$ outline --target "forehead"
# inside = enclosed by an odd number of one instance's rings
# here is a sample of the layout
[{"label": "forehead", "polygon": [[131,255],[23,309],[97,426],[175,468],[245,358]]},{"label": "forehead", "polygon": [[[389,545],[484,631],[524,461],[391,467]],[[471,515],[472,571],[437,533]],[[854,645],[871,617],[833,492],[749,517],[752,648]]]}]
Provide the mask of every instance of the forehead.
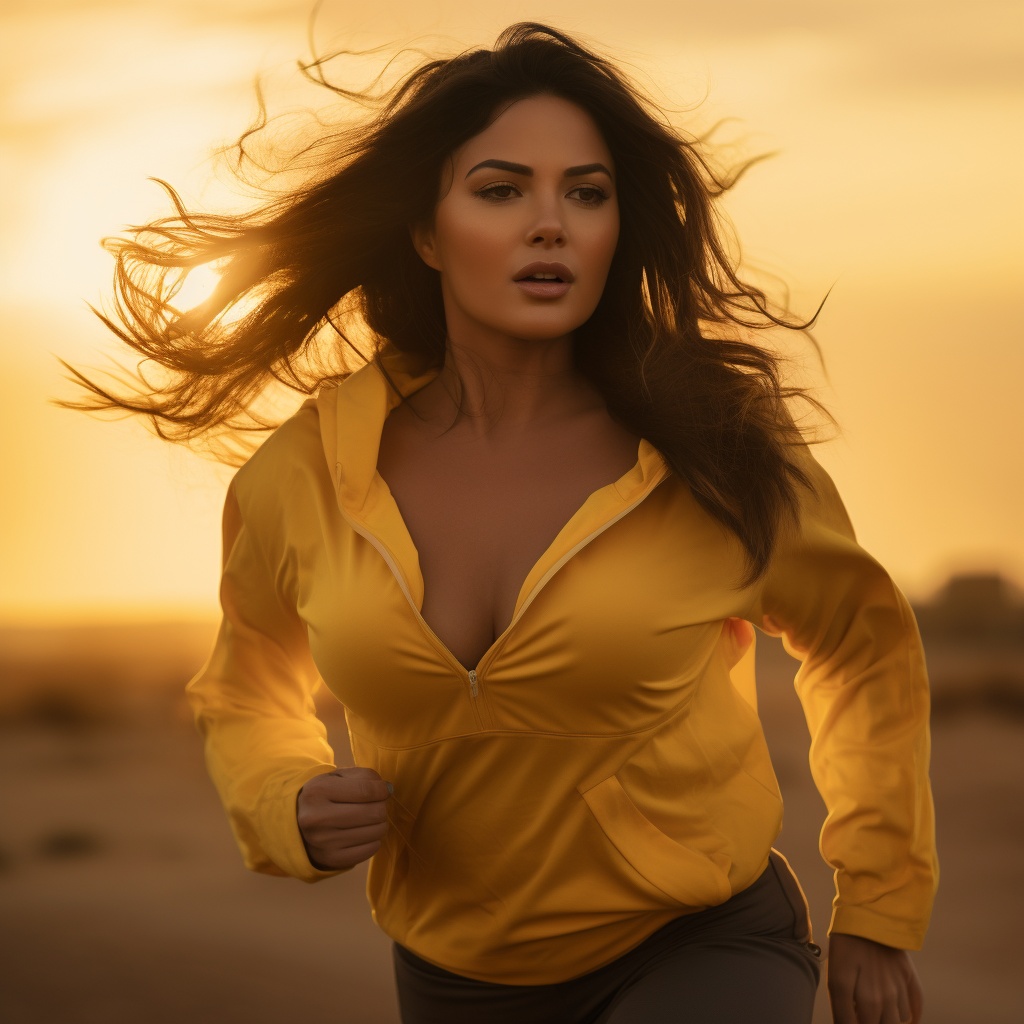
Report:
[{"label": "forehead", "polygon": [[526,164],[538,170],[553,167],[560,171],[570,166],[600,161],[611,168],[611,154],[596,124],[589,114],[577,105],[560,97],[542,95],[516,101],[503,110],[488,127],[465,143],[454,155],[456,171],[464,171],[484,159],[501,159]]}]

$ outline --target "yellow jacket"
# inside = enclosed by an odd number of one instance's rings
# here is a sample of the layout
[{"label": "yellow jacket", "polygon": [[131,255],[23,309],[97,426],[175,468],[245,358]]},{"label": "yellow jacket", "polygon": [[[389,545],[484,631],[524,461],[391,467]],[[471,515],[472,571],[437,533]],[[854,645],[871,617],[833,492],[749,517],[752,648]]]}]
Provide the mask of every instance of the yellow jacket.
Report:
[{"label": "yellow jacket", "polygon": [[[267,440],[229,485],[224,517],[223,622],[211,659],[187,688],[212,774],[249,869],[313,881],[333,875],[310,865],[296,823],[295,796],[306,780],[335,766],[311,697],[322,679],[344,705],[355,764],[372,767],[393,784],[388,832],[370,865],[366,890],[374,919],[387,935],[438,966],[475,979],[510,984],[547,984],[582,975],[620,956],[676,916],[721,903],[756,880],[782,825],[782,802],[758,717],[749,656],[730,673],[722,625],[727,616],[776,620],[789,650],[803,662],[795,683],[810,726],[813,776],[828,808],[820,849],[836,873],[837,893],[831,928],[903,948],[920,949],[938,879],[929,780],[928,688],[920,637],[908,602],[878,563],[859,547],[833,483],[804,448],[795,455],[815,482],[817,497],[803,491],[801,526],[785,535],[764,579],[739,589],[745,559],[738,540],[707,515],[646,439],[630,472],[590,495],[537,562],[522,585],[512,623],[468,673],[420,616],[424,589],[416,550],[376,462],[383,422],[397,401],[372,363],[309,402]],[[428,383],[436,371],[413,376],[391,352],[389,370],[405,395]]]}]

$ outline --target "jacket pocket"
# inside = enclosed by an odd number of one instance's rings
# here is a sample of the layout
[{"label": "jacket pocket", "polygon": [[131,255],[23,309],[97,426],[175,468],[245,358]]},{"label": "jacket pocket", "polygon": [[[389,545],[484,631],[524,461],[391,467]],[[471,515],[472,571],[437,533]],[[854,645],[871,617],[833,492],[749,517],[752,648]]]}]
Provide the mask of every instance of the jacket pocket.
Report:
[{"label": "jacket pocket", "polygon": [[631,866],[643,877],[680,905],[699,908],[719,905],[731,897],[732,891],[728,876],[732,861],[724,852],[707,853],[677,842],[659,829],[643,815],[623,788],[617,776],[613,776],[581,793],[608,839]]},{"label": "jacket pocket", "polygon": [[381,848],[372,856],[367,881],[367,893],[371,907],[375,913],[389,919],[407,917],[408,899],[407,883],[415,855],[410,842],[416,818],[391,796],[387,802],[388,828],[383,838]]}]

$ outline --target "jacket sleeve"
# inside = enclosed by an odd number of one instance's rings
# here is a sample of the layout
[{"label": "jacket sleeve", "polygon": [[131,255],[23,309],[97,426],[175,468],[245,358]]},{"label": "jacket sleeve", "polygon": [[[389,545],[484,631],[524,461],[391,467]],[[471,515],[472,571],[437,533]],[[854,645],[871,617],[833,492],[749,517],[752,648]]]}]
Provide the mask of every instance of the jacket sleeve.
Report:
[{"label": "jacket sleeve", "polygon": [[751,618],[773,635],[781,635],[786,650],[802,663],[794,681],[811,733],[810,767],[828,812],[819,843],[822,856],[834,870],[837,893],[829,931],[857,935],[899,948],[921,949],[938,879],[932,799],[928,774],[930,750],[928,685],[923,648],[912,609],[884,569],[857,544],[852,526],[831,479],[803,447],[795,460],[812,481],[815,494],[802,487],[800,525],[782,538],[763,583],[759,602]]},{"label": "jacket sleeve", "polygon": [[223,523],[223,561],[221,587],[222,622],[211,658],[185,689],[203,739],[208,770],[223,803],[246,866],[254,871],[315,881],[341,872],[317,870],[310,862],[297,825],[296,797],[306,780],[335,768],[324,725],[316,716],[313,695],[321,680],[310,655],[306,631],[292,603],[283,598],[252,531],[243,521],[233,479],[226,498]]}]

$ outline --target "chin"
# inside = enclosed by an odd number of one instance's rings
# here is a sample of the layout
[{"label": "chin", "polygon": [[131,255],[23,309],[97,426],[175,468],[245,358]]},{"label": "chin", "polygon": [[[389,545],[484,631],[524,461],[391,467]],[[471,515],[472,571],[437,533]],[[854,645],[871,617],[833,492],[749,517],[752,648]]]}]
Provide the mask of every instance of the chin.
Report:
[{"label": "chin", "polygon": [[555,340],[570,334],[586,321],[587,316],[549,315],[522,315],[504,318],[499,322],[494,322],[493,317],[483,321],[495,330],[513,337],[538,342]]}]

